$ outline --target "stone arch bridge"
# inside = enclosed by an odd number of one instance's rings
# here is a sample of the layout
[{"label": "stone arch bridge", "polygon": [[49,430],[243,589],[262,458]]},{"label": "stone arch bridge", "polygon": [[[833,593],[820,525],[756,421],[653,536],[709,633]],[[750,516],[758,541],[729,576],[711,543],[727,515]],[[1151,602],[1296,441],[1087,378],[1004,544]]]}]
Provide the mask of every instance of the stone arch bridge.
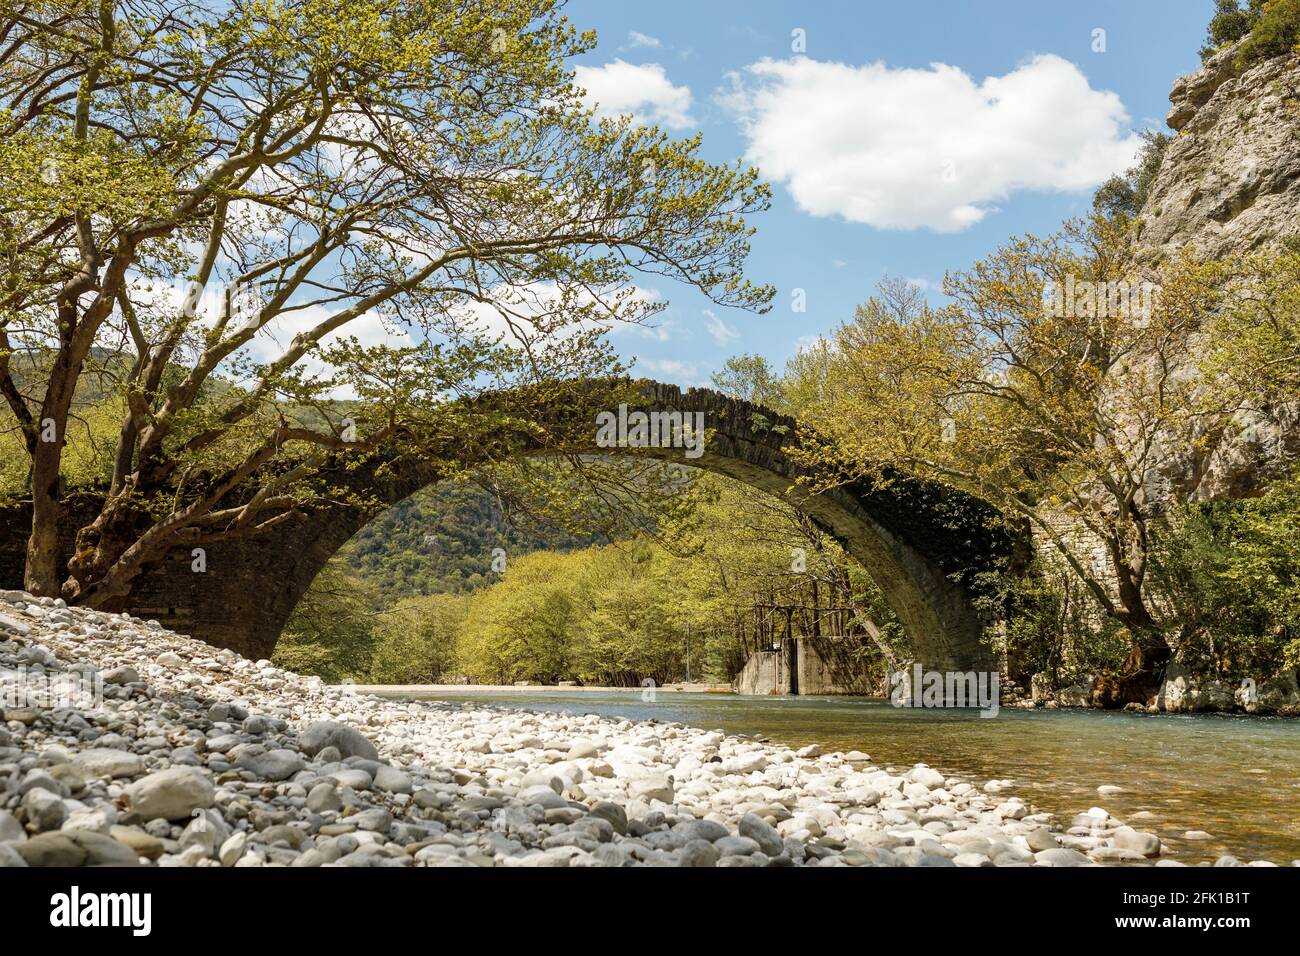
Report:
[{"label": "stone arch bridge", "polygon": [[[702,418],[711,436],[703,451],[676,447],[642,448],[639,452],[724,475],[783,499],[808,514],[865,567],[908,632],[916,659],[934,671],[988,670],[992,659],[980,639],[988,618],[980,612],[981,579],[1012,554],[1015,542],[989,504],[941,485],[900,477],[881,485],[861,480],[815,494],[795,482],[805,472],[784,450],[796,437],[795,422],[770,410],[708,390],[642,382],[642,400],[631,410]],[[281,523],[254,538],[207,544],[207,573],[192,572],[189,548],[176,550],[141,579],[122,609],[254,658],[269,657],[290,614],[326,562],[377,513],[440,479],[430,468],[415,463],[382,469],[382,478],[364,468],[341,476],[375,499],[374,507],[335,503],[305,508],[302,520]],[[0,587],[21,588],[23,552],[29,521],[22,506],[4,512],[0,544]],[[619,450],[597,447],[597,426],[592,423],[592,452]]]}]

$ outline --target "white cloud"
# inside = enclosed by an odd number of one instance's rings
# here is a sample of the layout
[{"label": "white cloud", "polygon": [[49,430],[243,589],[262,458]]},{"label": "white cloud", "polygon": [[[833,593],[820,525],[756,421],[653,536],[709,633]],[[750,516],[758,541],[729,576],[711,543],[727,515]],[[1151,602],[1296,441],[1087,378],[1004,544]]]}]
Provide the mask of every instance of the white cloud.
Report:
[{"label": "white cloud", "polygon": [[638,359],[637,364],[656,377],[669,383],[688,387],[704,385],[705,381],[700,363],[683,361],[675,359],[643,359]]},{"label": "white cloud", "polygon": [[706,329],[717,345],[724,347],[741,337],[739,331],[728,325],[711,311],[706,309],[702,312],[707,318]]},{"label": "white cloud", "polygon": [[579,66],[575,68],[575,82],[587,92],[587,101],[602,117],[632,114],[639,123],[674,128],[686,127],[694,122],[689,113],[692,103],[692,94],[687,86],[674,86],[660,64],[633,65],[617,59],[601,67]]},{"label": "white cloud", "polygon": [[[311,305],[277,316],[261,329],[249,344],[248,351],[255,360],[265,363],[274,360],[287,348],[295,335],[308,332],[331,317],[332,310],[318,305]],[[408,330],[385,319],[377,312],[371,310],[349,321],[323,338],[321,342],[322,347],[327,347],[344,338],[355,337],[362,348],[381,346],[400,348],[413,346],[415,342]],[[329,376],[336,368],[323,361],[314,350],[298,361],[297,366],[314,375]],[[351,399],[357,397],[351,386],[345,384],[330,390],[326,397],[337,399]]]},{"label": "white cloud", "polygon": [[[610,326],[608,333],[612,338],[621,335],[633,335],[640,338],[658,342],[667,342],[674,337],[677,331],[677,324],[673,319],[663,319],[661,315],[657,315],[645,323],[634,324],[618,323]],[[658,299],[658,293],[654,293],[651,298]]]},{"label": "white cloud", "polygon": [[662,42],[657,38],[638,31],[633,30],[628,33],[628,42],[627,46],[630,48],[659,48]]},{"label": "white cloud", "polygon": [[[561,289],[554,282],[541,282],[528,286],[500,286],[491,291],[490,301],[480,301],[466,298],[451,309],[460,333],[467,335],[476,334],[501,339],[510,347],[528,344],[556,344],[583,330],[602,330],[609,336],[634,335],[656,341],[667,341],[671,334],[671,321],[659,321],[657,314],[642,323],[610,320],[605,309],[597,309],[592,314],[579,318],[564,306]],[[624,307],[660,303],[663,294],[653,288],[633,286]],[[583,292],[575,303],[578,308],[592,307],[598,300],[592,292]],[[554,322],[557,313],[569,313],[567,321],[556,329]],[[601,300],[608,303],[615,302],[615,293],[611,291]],[[536,326],[539,321],[545,329]]]},{"label": "white cloud", "polygon": [[1019,190],[1082,190],[1131,164],[1141,138],[1128,130],[1128,115],[1117,93],[1093,89],[1079,68],[1056,55],[1040,55],[1002,76],[989,77],[979,83],[957,67],[936,62],[927,69],[892,69],[879,62],[858,67],[800,57],[779,61],[765,59],[749,66],[744,77],[732,74],[732,88],[719,93],[719,101],[736,112],[748,142],[747,157],[769,178],[786,184],[800,208],[816,216],[834,216],[883,228],[957,232],[977,222]]}]

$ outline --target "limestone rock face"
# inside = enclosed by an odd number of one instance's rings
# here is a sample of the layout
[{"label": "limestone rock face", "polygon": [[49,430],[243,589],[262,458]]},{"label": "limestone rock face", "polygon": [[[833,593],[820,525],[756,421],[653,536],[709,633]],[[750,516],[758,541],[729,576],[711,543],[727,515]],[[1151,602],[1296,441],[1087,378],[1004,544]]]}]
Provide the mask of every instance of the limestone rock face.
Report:
[{"label": "limestone rock face", "polygon": [[1300,92],[1300,55],[1289,55],[1262,62],[1236,77],[1232,70],[1233,47],[1215,55],[1202,70],[1180,78],[1173,85],[1168,123],[1178,132],[1167,148],[1143,210],[1137,252],[1138,263],[1149,264],[1191,245],[1198,253],[1216,258],[1269,248],[1300,234]]},{"label": "limestone rock face", "polygon": [[1238,48],[1235,44],[1231,48],[1221,51],[1208,60],[1201,69],[1184,75],[1176,79],[1170,93],[1171,108],[1167,116],[1167,125],[1175,131],[1181,131],[1224,82],[1232,77],[1232,63]]},{"label": "limestone rock face", "polygon": [[[1291,54],[1264,61],[1237,76],[1232,64],[1238,50],[1234,45],[1213,56],[1202,69],[1179,78],[1173,85],[1168,123],[1177,133],[1167,147],[1141,214],[1134,256],[1139,272],[1150,272],[1157,263],[1189,248],[1202,257],[1219,258],[1277,249],[1300,238],[1300,55]],[[1181,435],[1176,448],[1158,457],[1162,465],[1147,498],[1158,504],[1175,495],[1195,499],[1253,496],[1300,455],[1300,403],[1279,402],[1268,408],[1242,411],[1222,433]]]}]

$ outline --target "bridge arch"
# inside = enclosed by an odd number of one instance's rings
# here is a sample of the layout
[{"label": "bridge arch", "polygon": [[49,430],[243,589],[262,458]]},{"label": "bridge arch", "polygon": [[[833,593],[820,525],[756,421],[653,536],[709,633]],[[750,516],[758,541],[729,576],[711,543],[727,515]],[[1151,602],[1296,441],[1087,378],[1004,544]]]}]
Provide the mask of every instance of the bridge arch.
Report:
[{"label": "bridge arch", "polygon": [[[785,450],[795,439],[796,423],[770,410],[708,390],[645,382],[636,411],[702,414],[711,438],[700,456],[687,458],[681,448],[647,448],[641,452],[729,477],[782,499],[808,514],[865,567],[906,629],[916,658],[928,669],[966,671],[990,668],[990,654],[981,639],[987,621],[979,609],[982,579],[1012,553],[1013,537],[1001,526],[991,505],[945,486],[902,477],[883,483],[860,481],[813,494],[797,481],[804,471]],[[312,581],[333,555],[380,511],[341,504],[313,507],[303,521],[283,523],[254,539],[216,543],[209,548],[205,575],[191,572],[189,551],[177,551],[140,581],[127,606],[135,614],[158,619],[170,627],[255,658],[269,657],[286,622]],[[363,473],[356,477],[388,507],[438,480],[440,476],[414,464],[379,478]],[[596,447],[594,422],[592,451],[618,452]]]}]

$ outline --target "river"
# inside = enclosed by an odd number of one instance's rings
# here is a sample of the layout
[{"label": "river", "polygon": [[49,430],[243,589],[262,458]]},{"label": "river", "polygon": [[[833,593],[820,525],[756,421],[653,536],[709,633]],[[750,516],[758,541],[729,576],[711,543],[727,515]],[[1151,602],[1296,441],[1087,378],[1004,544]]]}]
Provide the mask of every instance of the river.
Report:
[{"label": "river", "polygon": [[[920,760],[944,772],[978,779],[1013,779],[1017,795],[1043,809],[1057,813],[1065,826],[1072,815],[1098,805],[1137,828],[1157,832],[1177,860],[1191,864],[1229,853],[1243,860],[1265,859],[1285,865],[1300,855],[1300,721],[1211,715],[1144,715],[1083,710],[1001,710],[995,718],[980,718],[976,712],[893,708],[887,701],[839,697],[748,697],[720,694],[659,693],[649,702],[638,692],[581,692],[539,688],[450,692],[432,688],[403,697],[488,703],[530,710],[568,711],[634,719],[655,719],[761,737],[795,748],[816,742],[826,750],[865,750],[881,767],[908,766]],[[1191,842],[1182,836],[1188,830],[1206,830],[1213,839]],[[1098,794],[1098,786],[1120,786],[1121,793]]]}]

